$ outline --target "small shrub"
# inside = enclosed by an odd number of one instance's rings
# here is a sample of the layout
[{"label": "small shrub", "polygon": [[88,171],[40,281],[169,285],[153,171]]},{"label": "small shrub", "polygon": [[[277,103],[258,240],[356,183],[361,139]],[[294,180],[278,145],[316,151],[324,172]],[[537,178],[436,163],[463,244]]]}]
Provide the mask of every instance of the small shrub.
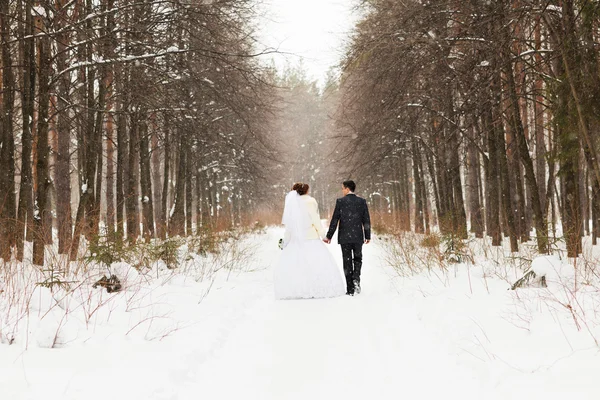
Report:
[{"label": "small shrub", "polygon": [[466,241],[457,236],[453,234],[443,235],[444,255],[447,261],[451,263],[462,263],[466,261],[473,261],[468,251],[468,246]]},{"label": "small shrub", "polygon": [[378,219],[371,223],[372,230],[378,234],[379,235],[392,235],[396,233],[394,228],[390,224],[386,224],[385,222]]},{"label": "small shrub", "polygon": [[127,258],[128,253],[131,252],[131,248],[126,247],[122,238],[115,233],[113,233],[108,235],[99,237],[92,241],[90,243],[88,250],[88,255],[85,259],[87,263],[94,262],[103,265],[108,268],[111,265],[116,262],[123,261]]},{"label": "small shrub", "polygon": [[[52,291],[56,287],[62,288],[69,291],[69,285],[76,282],[66,280],[61,272],[55,269],[51,268],[40,271],[45,275],[45,279],[35,284],[38,286],[46,287]],[[2,291],[0,289],[0,294]]]},{"label": "small shrub", "polygon": [[208,227],[203,227],[200,231],[197,237],[193,238],[194,242],[193,247],[199,255],[206,255],[210,253],[214,254],[218,252],[218,245],[221,240],[218,233]]},{"label": "small shrub", "polygon": [[179,238],[169,238],[159,243],[151,250],[152,256],[155,261],[160,260],[164,261],[168,269],[174,269],[177,267],[178,257],[178,251],[182,244],[183,244],[183,240]]},{"label": "small shrub", "polygon": [[429,248],[437,248],[439,247],[441,243],[441,238],[439,234],[434,233],[432,234],[427,235],[421,240],[420,244],[422,247]]}]

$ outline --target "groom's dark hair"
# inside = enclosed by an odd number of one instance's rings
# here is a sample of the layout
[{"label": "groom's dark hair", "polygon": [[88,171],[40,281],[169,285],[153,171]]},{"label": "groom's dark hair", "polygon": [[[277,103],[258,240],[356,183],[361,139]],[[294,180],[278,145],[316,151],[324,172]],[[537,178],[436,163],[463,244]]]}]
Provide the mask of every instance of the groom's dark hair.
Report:
[{"label": "groom's dark hair", "polygon": [[354,192],[356,188],[356,186],[355,182],[351,180],[348,180],[343,182],[343,186],[348,189],[352,192]]}]

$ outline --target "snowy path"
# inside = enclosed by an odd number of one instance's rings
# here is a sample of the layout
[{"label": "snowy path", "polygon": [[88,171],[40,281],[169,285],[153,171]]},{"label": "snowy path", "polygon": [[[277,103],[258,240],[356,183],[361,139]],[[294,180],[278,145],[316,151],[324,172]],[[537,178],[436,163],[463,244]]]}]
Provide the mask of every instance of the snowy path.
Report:
[{"label": "snowy path", "polygon": [[[97,332],[60,349],[33,348],[23,353],[14,346],[0,347],[0,399],[90,400],[111,398],[115,400],[270,399],[284,400],[291,399],[432,399],[436,398],[491,399],[480,393],[480,385],[470,371],[458,366],[432,333],[425,330],[411,304],[401,299],[380,259],[381,249],[377,243],[366,246],[364,252],[363,292],[360,296],[318,300],[274,301],[271,270],[280,253],[275,244],[283,232],[272,228],[267,234],[256,236],[258,268],[217,281],[208,296],[199,303],[201,285],[180,276],[168,284],[152,288],[153,307],[168,311],[170,320],[177,322],[182,328],[162,340],[151,340],[129,335],[124,337],[112,332]],[[331,250],[341,265],[339,246],[332,245]]]},{"label": "snowy path", "polygon": [[[461,372],[458,368],[422,327],[410,305],[401,304],[385,268],[378,265],[377,244],[365,247],[364,289],[360,296],[318,300],[274,301],[272,293],[271,267],[256,273],[254,279],[246,284],[256,286],[257,298],[237,324],[226,342],[213,358],[201,364],[175,398],[187,399],[204,392],[210,398],[279,399],[395,399],[402,397],[427,399],[443,397],[447,398],[480,399],[476,392],[477,381]],[[270,251],[264,261],[265,265],[275,261],[278,256]],[[341,261],[338,245],[331,247]],[[276,239],[272,231],[267,240],[274,243]]]}]

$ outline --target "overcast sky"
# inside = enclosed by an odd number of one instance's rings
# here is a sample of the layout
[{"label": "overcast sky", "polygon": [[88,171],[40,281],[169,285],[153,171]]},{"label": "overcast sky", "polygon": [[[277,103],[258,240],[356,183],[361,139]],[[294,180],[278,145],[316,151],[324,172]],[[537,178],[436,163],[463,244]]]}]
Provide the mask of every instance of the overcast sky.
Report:
[{"label": "overcast sky", "polygon": [[354,9],[357,0],[264,0],[265,15],[260,24],[260,39],[265,46],[276,48],[280,51],[293,54],[273,56],[277,66],[282,68],[288,63],[292,65],[302,63],[309,76],[323,83],[327,72],[331,67],[337,65],[343,53],[344,46],[357,20],[357,13]]}]

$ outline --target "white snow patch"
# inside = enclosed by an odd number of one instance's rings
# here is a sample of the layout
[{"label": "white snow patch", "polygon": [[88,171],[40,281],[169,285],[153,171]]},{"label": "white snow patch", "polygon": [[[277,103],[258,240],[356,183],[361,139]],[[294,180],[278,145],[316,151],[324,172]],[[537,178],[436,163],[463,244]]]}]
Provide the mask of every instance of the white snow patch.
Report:
[{"label": "white snow patch", "polygon": [[562,11],[563,11],[561,6],[553,5],[554,4],[550,4],[547,6],[547,10],[549,11],[553,11],[558,13],[562,13]]},{"label": "white snow patch", "polygon": [[545,277],[548,285],[553,284],[564,284],[570,282],[572,282],[575,276],[575,271],[572,265],[562,260],[557,256],[553,255],[539,256],[532,261],[531,269],[536,275],[536,279],[541,279],[541,277]]},{"label": "white snow patch", "polygon": [[110,269],[110,273],[116,275],[122,285],[123,289],[133,286],[140,283],[141,276],[137,269],[127,263],[123,262],[112,263],[109,269]]},{"label": "white snow patch", "polygon": [[45,17],[43,18],[47,17],[46,9],[42,6],[33,6],[32,9],[32,15],[34,16]]}]

